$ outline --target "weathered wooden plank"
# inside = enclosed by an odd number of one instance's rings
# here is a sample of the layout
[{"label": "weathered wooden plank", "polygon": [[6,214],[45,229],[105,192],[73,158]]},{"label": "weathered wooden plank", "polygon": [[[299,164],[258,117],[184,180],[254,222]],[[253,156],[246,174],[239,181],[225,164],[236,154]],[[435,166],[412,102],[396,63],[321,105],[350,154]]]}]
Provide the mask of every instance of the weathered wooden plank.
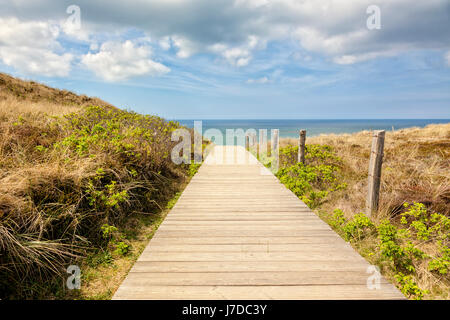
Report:
[{"label": "weathered wooden plank", "polygon": [[[298,221],[284,221],[280,220],[268,221],[260,221],[256,220],[248,221],[239,221],[239,227],[262,227],[269,228],[276,227],[274,228],[280,227],[297,228],[307,226],[325,226],[329,228],[324,222],[312,219],[305,219]],[[207,227],[211,228],[217,226],[220,228],[225,227],[236,227],[236,221],[219,221],[215,220],[211,221],[206,220],[200,221],[183,221],[166,219],[164,226],[191,227]]]},{"label": "weathered wooden plank", "polygon": [[291,300],[312,299],[341,300],[360,299],[402,299],[403,297],[396,288],[391,285],[382,286],[380,290],[369,290],[366,285],[335,285],[295,286],[129,286],[125,283],[118,291],[114,299],[149,299],[164,300],[168,299],[181,300],[185,299],[200,300],[239,300],[260,299],[264,300],[273,299]]},{"label": "weathered wooden plank", "polygon": [[247,236],[258,237],[268,237],[285,236],[289,237],[296,236],[321,236],[326,235],[329,230],[323,229],[319,230],[315,229],[301,230],[257,230],[250,230],[246,229],[236,230],[222,230],[218,233],[219,230],[164,230],[164,233],[160,226],[161,237],[206,237],[238,237],[243,235]]},{"label": "weathered wooden plank", "polygon": [[302,237],[298,236],[298,237],[287,236],[283,237],[278,236],[276,237],[267,237],[263,236],[257,237],[242,236],[238,237],[208,237],[204,236],[194,237],[185,237],[181,238],[175,237],[164,237],[157,234],[153,238],[150,245],[167,244],[249,244],[247,245],[256,244],[306,244],[329,243],[343,242],[343,240],[335,235],[329,235],[318,237],[311,237],[306,236]]},{"label": "weathered wooden plank", "polygon": [[363,273],[366,274],[367,270],[367,263],[364,261],[357,262],[351,261],[342,261],[338,260],[332,261],[321,261],[312,260],[308,261],[260,261],[254,262],[230,261],[226,263],[219,261],[183,261],[179,262],[165,261],[137,261],[130,273],[137,272],[160,272],[163,270],[166,272],[250,272],[292,272],[315,271],[342,271]]},{"label": "weathered wooden plank", "polygon": [[330,242],[317,244],[272,244],[268,243],[262,244],[178,244],[158,242],[160,243],[153,243],[147,248],[151,252],[217,252],[221,253],[228,252],[264,252],[262,253],[271,252],[305,252],[317,250],[325,250],[329,249],[338,250],[354,250],[346,243],[340,243]]},{"label": "weathered wooden plank", "polygon": [[269,229],[276,232],[288,232],[292,230],[296,232],[310,230],[330,230],[331,228],[327,225],[316,223],[312,225],[308,224],[302,224],[298,226],[294,224],[292,225],[275,225],[270,227],[270,229],[268,225],[243,225],[239,224],[235,225],[222,225],[218,224],[204,225],[192,225],[192,226],[184,224],[178,225],[165,224],[159,227],[161,231],[190,231],[194,233],[206,231],[211,232],[220,232],[220,233],[229,231],[236,232],[256,231],[260,231],[264,232]]},{"label": "weathered wooden plank", "polygon": [[331,261],[335,260],[356,261],[354,262],[362,261],[363,258],[357,255],[353,254],[354,252],[347,250],[332,251],[334,250],[317,249],[304,251],[301,255],[299,252],[215,252],[157,252],[150,250],[144,250],[144,251],[139,258],[138,261],[221,261],[225,262],[232,261],[308,261],[312,260],[319,261]]},{"label": "weathered wooden plank", "polygon": [[[350,271],[322,271],[272,272],[256,272],[252,270],[244,272],[143,272],[134,272],[129,274],[127,285],[132,286],[234,286],[298,286],[321,285],[366,285],[367,281],[367,274]],[[388,282],[383,279],[379,285],[388,284]]]},{"label": "weathered wooden plank", "polygon": [[246,215],[242,214],[238,216],[228,216],[220,215],[206,214],[204,215],[173,215],[166,217],[166,221],[236,221],[294,221],[300,223],[304,221],[310,220],[314,220],[313,217],[306,216],[302,217],[295,216],[291,215],[278,215],[274,217],[266,215]]}]

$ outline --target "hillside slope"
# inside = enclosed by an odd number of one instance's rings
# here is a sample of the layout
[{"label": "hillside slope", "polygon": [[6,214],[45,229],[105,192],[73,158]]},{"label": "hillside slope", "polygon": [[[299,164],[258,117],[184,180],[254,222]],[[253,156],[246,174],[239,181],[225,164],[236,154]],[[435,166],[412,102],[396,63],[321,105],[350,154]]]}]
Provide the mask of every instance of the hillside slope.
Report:
[{"label": "hillside slope", "polygon": [[7,99],[11,99],[15,98],[20,101],[42,103],[76,107],[92,105],[107,107],[113,107],[112,105],[96,97],[89,97],[85,95],[78,95],[72,92],[65,90],[56,89],[34,81],[25,81],[0,72],[0,101]]},{"label": "hillside slope", "polygon": [[[188,165],[175,165],[170,159],[170,152],[175,143],[171,141],[171,134],[179,125],[155,116],[143,115],[118,109],[99,99],[82,96],[66,91],[55,89],[33,82],[25,82],[3,74],[0,78],[1,87],[0,102],[0,299],[43,298],[55,297],[64,298],[67,293],[64,280],[67,276],[67,267],[72,264],[83,266],[86,260],[82,257],[91,257],[90,264],[98,269],[99,263],[112,265],[117,258],[133,256],[139,252],[132,244],[141,227],[140,221],[156,216],[166,204],[179,190],[193,168]],[[83,278],[84,284],[89,285],[89,278]]]}]

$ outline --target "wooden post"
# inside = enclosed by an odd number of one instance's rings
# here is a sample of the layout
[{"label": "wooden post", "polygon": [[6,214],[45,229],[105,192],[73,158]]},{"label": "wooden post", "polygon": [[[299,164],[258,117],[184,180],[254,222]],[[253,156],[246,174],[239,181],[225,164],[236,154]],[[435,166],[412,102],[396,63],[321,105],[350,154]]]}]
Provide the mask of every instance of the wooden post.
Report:
[{"label": "wooden post", "polygon": [[379,131],[374,131],[373,135],[372,144],[369,166],[368,185],[368,192],[366,202],[366,215],[369,217],[378,210],[379,195],[381,174],[382,163],[383,157],[383,153],[385,134],[384,129]]},{"label": "wooden post", "polygon": [[248,150],[249,150],[250,146],[250,142],[249,144],[250,141],[248,133],[246,136],[245,134],[245,149]]},{"label": "wooden post", "polygon": [[256,133],[252,133],[251,138],[251,143],[252,147],[251,148],[251,152],[253,152],[256,158],[257,154],[257,137]]},{"label": "wooden post", "polygon": [[300,130],[299,137],[299,143],[298,148],[299,146],[298,153],[298,162],[305,164],[305,148],[306,134],[306,130]]},{"label": "wooden post", "polygon": [[271,132],[271,168],[273,173],[275,173],[278,171],[279,161],[279,129],[272,129]]},{"label": "wooden post", "polygon": [[259,159],[262,159],[263,156],[268,156],[267,153],[267,129],[259,129],[259,146],[258,153]]}]

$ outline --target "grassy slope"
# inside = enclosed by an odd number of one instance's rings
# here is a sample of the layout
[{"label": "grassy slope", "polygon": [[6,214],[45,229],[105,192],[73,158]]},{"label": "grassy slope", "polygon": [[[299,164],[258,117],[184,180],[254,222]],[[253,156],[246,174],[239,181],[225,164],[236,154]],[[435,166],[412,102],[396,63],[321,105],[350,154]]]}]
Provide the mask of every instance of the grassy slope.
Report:
[{"label": "grassy slope", "polygon": [[85,95],[78,95],[70,91],[57,89],[32,81],[27,81],[13,77],[4,73],[0,73],[0,101],[4,102],[10,100],[17,101],[17,104],[26,109],[33,108],[38,111],[42,111],[56,113],[67,113],[72,109],[77,109],[84,106],[94,105],[115,108],[112,105],[96,97],[89,97]]},{"label": "grassy slope", "polygon": [[[193,168],[187,165],[177,166],[170,161],[171,133],[179,125],[159,118],[122,111],[96,98],[80,96],[32,82],[25,82],[0,73],[0,298],[109,298],[162,219],[166,204],[186,183]],[[68,276],[65,270],[70,263],[82,266],[82,291],[70,291],[65,290],[64,279]]]},{"label": "grassy slope", "polygon": [[[394,277],[401,271],[408,277],[411,290],[406,295],[417,299],[421,294],[414,294],[414,283],[422,290],[427,290],[423,298],[432,298],[449,299],[450,282],[448,252],[446,258],[440,243],[448,247],[449,240],[450,188],[450,124],[443,125],[430,125],[425,128],[412,128],[386,133],[382,177],[380,207],[378,214],[372,220],[375,226],[367,227],[362,225],[367,222],[355,217],[358,212],[364,212],[371,141],[371,133],[367,131],[353,134],[339,135],[324,135],[306,139],[311,151],[312,144],[322,146],[327,145],[340,160],[336,161],[327,156],[322,159],[315,157],[307,158],[307,165],[321,169],[319,176],[323,179],[328,173],[321,165],[336,165],[335,183],[324,182],[317,178],[311,182],[314,191],[330,190],[325,197],[310,204],[323,219],[331,224],[339,234],[347,238],[364,257],[381,268],[383,274],[406,291],[409,287]],[[407,238],[394,240],[402,250],[392,261],[386,258],[381,244],[379,227],[383,219],[387,219],[399,230],[407,230],[412,234]],[[419,220],[408,215],[408,223],[401,224],[402,212],[417,213],[419,210],[427,220],[429,230],[432,225],[430,216],[436,211],[448,225],[441,228],[443,235],[432,234],[426,239],[421,239],[411,222]],[[281,142],[281,150],[286,152],[280,156],[285,158],[282,167],[288,168],[295,163],[297,140],[284,138]],[[405,249],[409,240],[414,246],[430,257],[418,259]],[[433,258],[440,257],[445,274],[430,270],[429,263]],[[281,174],[280,178],[286,182],[293,182],[285,177],[294,176],[293,181],[301,181],[300,174],[292,170]],[[402,270],[403,265],[397,264],[400,259],[407,260],[410,256],[414,272]],[[419,202],[425,204],[425,209],[405,208],[404,203]],[[350,235],[348,231],[359,223],[356,228],[361,236]],[[304,197],[308,202],[311,198],[309,190]],[[338,184],[346,184],[346,188],[333,188]],[[346,222],[342,224],[336,222],[340,216]],[[343,210],[337,214],[333,214],[335,209]],[[303,194],[302,185],[298,194]],[[291,184],[291,189],[295,188],[295,184]]]}]

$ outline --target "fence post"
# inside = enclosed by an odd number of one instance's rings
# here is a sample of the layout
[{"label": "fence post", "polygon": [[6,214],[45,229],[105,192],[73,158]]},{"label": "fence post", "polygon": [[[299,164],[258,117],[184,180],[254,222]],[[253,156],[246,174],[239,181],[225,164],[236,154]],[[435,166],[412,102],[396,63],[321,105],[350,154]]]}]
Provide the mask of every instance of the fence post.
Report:
[{"label": "fence post", "polygon": [[275,173],[278,171],[279,163],[279,129],[272,129],[271,132],[271,168],[273,173]]},{"label": "fence post", "polygon": [[259,141],[258,158],[261,159],[262,159],[263,156],[267,156],[267,129],[259,129]]},{"label": "fence post", "polygon": [[251,137],[252,141],[251,143],[252,147],[251,148],[251,153],[252,151],[255,155],[256,158],[257,154],[257,137],[256,133],[252,133]]},{"label": "fence post", "polygon": [[379,195],[381,174],[382,163],[383,157],[383,153],[385,134],[385,130],[373,131],[372,146],[369,165],[368,184],[368,192],[366,202],[366,215],[369,217],[378,210]]},{"label": "fence post", "polygon": [[298,148],[299,146],[298,153],[298,162],[305,163],[305,148],[306,134],[306,130],[300,130],[299,139],[299,143]]},{"label": "fence post", "polygon": [[250,145],[249,141],[250,142],[249,136],[247,133],[245,136],[245,149],[248,150],[250,149]]}]

